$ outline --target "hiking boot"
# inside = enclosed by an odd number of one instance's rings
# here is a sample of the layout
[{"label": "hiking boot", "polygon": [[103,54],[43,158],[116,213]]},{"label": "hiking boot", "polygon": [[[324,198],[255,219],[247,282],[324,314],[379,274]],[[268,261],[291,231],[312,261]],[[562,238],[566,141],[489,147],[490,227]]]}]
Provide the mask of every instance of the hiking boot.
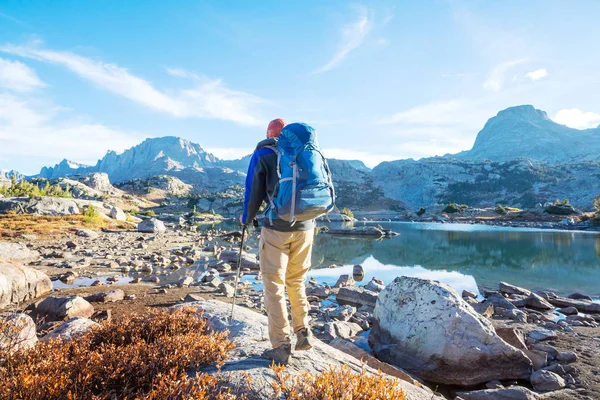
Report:
[{"label": "hiking boot", "polygon": [[291,344],[285,344],[275,348],[264,351],[262,355],[263,357],[273,361],[277,364],[281,364],[285,365],[288,364],[291,354]]},{"label": "hiking boot", "polygon": [[307,327],[296,332],[297,340],[296,347],[295,345],[295,350],[301,351],[304,350],[309,350],[313,347],[312,345],[312,341],[313,337],[312,333]]}]

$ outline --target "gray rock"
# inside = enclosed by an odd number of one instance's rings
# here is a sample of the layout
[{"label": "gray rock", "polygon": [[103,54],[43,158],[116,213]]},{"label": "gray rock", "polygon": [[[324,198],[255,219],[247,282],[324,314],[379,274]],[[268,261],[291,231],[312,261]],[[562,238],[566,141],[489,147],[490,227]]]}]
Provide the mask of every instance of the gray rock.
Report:
[{"label": "gray rock", "polygon": [[65,198],[47,197],[33,197],[25,204],[24,209],[25,213],[40,216],[64,216],[80,214],[80,210],[76,202],[70,199]]},{"label": "gray rock", "polygon": [[11,352],[33,347],[38,341],[36,334],[36,325],[31,317],[22,313],[0,313],[0,350]]},{"label": "gray rock", "polygon": [[568,296],[568,298],[578,300],[582,300],[591,302],[593,300],[591,296],[576,292]]},{"label": "gray rock", "polygon": [[339,304],[347,304],[359,307],[366,305],[374,308],[377,301],[378,293],[371,291],[361,287],[341,287],[336,295],[336,299]]},{"label": "gray rock", "polygon": [[78,296],[60,297],[51,296],[37,303],[33,307],[32,313],[36,318],[38,320],[42,320],[46,322],[52,321],[56,321],[78,317],[90,318],[94,314],[94,309],[92,305],[84,299]]},{"label": "gray rock", "polygon": [[95,239],[99,238],[100,235],[96,232],[92,230],[88,229],[81,229],[77,230],[76,234],[81,237],[85,237],[91,239]]},{"label": "gray rock", "polygon": [[[234,385],[250,378],[251,390],[256,392],[258,399],[274,399],[271,383],[275,380],[270,361],[261,357],[262,352],[271,347],[270,343],[267,339],[268,326],[267,317],[245,308],[239,306],[235,306],[233,322],[229,320],[232,305],[212,300],[185,304],[185,306],[196,306],[199,311],[203,311],[211,328],[219,332],[228,331],[229,338],[234,342],[235,346],[227,360],[221,367],[209,366],[200,371],[216,375],[220,373],[226,374]],[[364,365],[361,361],[324,343],[319,340],[315,339],[313,349],[309,351],[302,351],[294,352],[291,361],[286,367],[286,373],[297,375],[306,372],[318,375],[329,368],[345,365],[353,371],[358,372],[364,369],[369,374],[377,372],[373,369]],[[418,387],[402,380],[398,380],[398,384],[404,391],[407,399],[416,400],[444,400],[425,387]]]},{"label": "gray rock", "polygon": [[512,309],[507,309],[499,307],[494,307],[494,315],[508,318],[515,321],[520,322],[527,323],[527,314],[524,312],[516,308]]},{"label": "gray rock", "polygon": [[113,206],[110,212],[110,217],[114,219],[119,221],[123,221],[123,222],[127,220],[126,214],[120,208]]},{"label": "gray rock", "polygon": [[554,308],[555,307],[546,300],[540,296],[534,293],[531,293],[525,300],[525,304],[529,307],[539,310],[547,311],[549,310],[553,310]]},{"label": "gray rock", "polygon": [[499,287],[499,291],[506,294],[514,294],[526,296],[528,296],[532,293],[529,290],[521,288],[517,286],[512,285],[505,282],[500,282]]},{"label": "gray rock", "polygon": [[479,303],[471,304],[471,305],[474,309],[474,310],[486,318],[491,318],[494,314],[494,305],[488,302],[482,302],[484,303]]},{"label": "gray rock", "polygon": [[583,312],[593,314],[600,313],[600,303],[596,303],[584,300],[580,300],[572,299],[567,298],[558,296],[548,296],[547,298],[548,302],[557,307],[565,308],[566,307],[575,307],[579,312]]},{"label": "gray rock", "polygon": [[556,333],[552,331],[545,329],[535,329],[537,330],[533,330],[528,333],[528,338],[534,342],[536,343],[539,342],[547,340],[555,339],[558,337]]},{"label": "gray rock", "polygon": [[85,300],[89,302],[99,302],[103,303],[112,302],[122,301],[125,296],[125,292],[120,289],[117,289],[108,291],[97,293],[86,297]]},{"label": "gray rock", "polygon": [[492,293],[486,298],[485,302],[491,303],[494,307],[495,308],[501,308],[509,310],[512,309],[516,309],[517,307],[503,296],[499,293]]},{"label": "gray rock", "polygon": [[328,289],[322,286],[307,286],[305,290],[307,296],[313,296],[317,297],[321,299],[324,299],[328,298],[331,293],[332,292]]},{"label": "gray rock", "polygon": [[81,334],[87,331],[91,328],[100,325],[90,319],[82,317],[74,317],[69,319],[60,325],[55,329],[43,337],[42,337],[41,341],[46,341],[50,339],[57,339],[68,340],[72,339],[76,335]]},{"label": "gray rock", "polygon": [[340,276],[336,283],[336,284],[332,287],[337,288],[349,286],[354,286],[355,282],[352,276],[346,274]]},{"label": "gray rock", "polygon": [[514,387],[495,389],[480,390],[468,392],[458,392],[457,395],[464,400],[538,400],[540,397],[534,392],[524,387],[514,386]]},{"label": "gray rock", "polygon": [[183,287],[188,287],[194,283],[194,279],[190,276],[186,276],[179,280],[178,285],[178,286]]},{"label": "gray rock", "polygon": [[566,384],[565,380],[560,376],[552,372],[545,370],[540,370],[534,372],[531,376],[530,380],[533,386],[534,390],[542,392],[555,391],[564,388]]},{"label": "gray rock", "polygon": [[463,290],[462,295],[463,298],[471,298],[476,299],[477,297],[476,293],[467,290]]},{"label": "gray rock", "polygon": [[30,250],[26,245],[19,243],[4,242],[0,242],[0,260],[16,262],[17,263],[29,263],[35,261],[39,259],[40,255],[37,251]]},{"label": "gray rock", "polygon": [[24,301],[30,300],[43,295],[52,291],[52,283],[47,275],[40,271],[27,267],[0,261],[0,309],[12,304],[18,304]]},{"label": "gray rock", "polygon": [[234,297],[235,291],[235,290],[234,286],[223,282],[224,283],[220,283],[218,287],[219,291],[227,297],[232,298],[230,297]]},{"label": "gray rock", "polygon": [[356,323],[344,321],[336,321],[334,322],[329,322],[324,325],[324,329],[323,338],[326,340],[332,340],[336,338],[347,339],[353,337],[357,335],[363,331],[362,327]]},{"label": "gray rock", "polygon": [[[255,270],[259,269],[259,264],[256,255],[245,252],[242,252],[242,268],[249,268]],[[233,264],[237,266],[239,255],[239,251],[233,250],[229,250],[221,252],[220,256],[220,260],[229,263]]]},{"label": "gray rock", "polygon": [[567,307],[563,308],[559,308],[555,311],[557,311],[565,315],[577,315],[578,313],[578,312],[577,308],[573,307]]},{"label": "gray rock", "polygon": [[556,356],[557,361],[567,363],[571,363],[577,361],[578,357],[577,354],[571,351],[566,351],[562,352],[559,352]]},{"label": "gray rock", "polygon": [[338,307],[334,310],[329,313],[329,315],[332,319],[340,321],[347,321],[351,319],[352,317],[356,312],[356,308],[348,305],[344,305]]},{"label": "gray rock", "polygon": [[496,379],[523,379],[530,375],[532,366],[531,362],[523,352],[508,344],[497,335],[491,323],[472,309],[452,288],[442,283],[410,277],[401,277],[395,279],[380,295],[375,308],[373,325],[369,341],[377,357],[382,360],[398,366],[424,379],[435,383],[465,386],[480,384]]},{"label": "gray rock", "polygon": [[375,278],[371,278],[373,279],[366,285],[365,284],[365,289],[378,293],[385,289],[385,286],[382,281]]},{"label": "gray rock", "polygon": [[161,221],[155,218],[151,218],[143,221],[138,224],[137,228],[139,232],[148,233],[158,234],[162,234],[166,232],[166,228],[165,224]]}]

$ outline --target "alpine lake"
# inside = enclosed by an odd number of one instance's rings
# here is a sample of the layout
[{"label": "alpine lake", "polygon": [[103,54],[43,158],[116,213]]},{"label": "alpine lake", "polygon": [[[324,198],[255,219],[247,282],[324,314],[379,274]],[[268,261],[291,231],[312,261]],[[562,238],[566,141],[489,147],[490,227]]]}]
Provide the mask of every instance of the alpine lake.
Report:
[{"label": "alpine lake", "polygon": [[[387,284],[399,276],[409,276],[440,281],[453,287],[459,294],[465,289],[481,295],[484,289],[497,290],[499,282],[503,281],[532,290],[548,290],[564,296],[577,292],[587,294],[600,301],[600,233],[465,224],[396,222],[381,221],[377,222],[356,222],[354,226],[374,225],[397,232],[398,236],[388,238],[354,237],[317,233],[312,256],[312,267],[308,277],[333,286],[341,274],[352,274],[354,265],[361,264],[366,274],[359,284],[366,284],[374,277]],[[333,227],[341,227],[339,223],[329,223]]]},{"label": "alpine lake", "polygon": [[[362,264],[365,275],[356,285],[365,285],[374,277],[387,284],[400,276],[409,276],[440,281],[453,287],[459,294],[465,289],[481,295],[485,289],[496,290],[501,281],[536,291],[545,290],[566,296],[575,292],[585,293],[600,302],[600,232],[587,232],[506,227],[467,224],[371,221],[354,223],[355,227],[373,225],[398,232],[398,236],[387,238],[341,236],[325,233],[317,229],[312,257],[312,267],[308,276],[322,283],[334,285],[341,274],[353,275],[353,265]],[[72,284],[65,284],[59,281],[54,282],[55,289],[89,285],[98,278],[104,281],[106,277],[80,277]],[[229,220],[213,225],[202,225],[198,230],[218,229],[228,231],[240,230],[240,225]],[[186,269],[182,269],[167,277],[161,277],[161,282],[174,283],[191,272]],[[250,228],[246,243],[256,250],[258,246],[258,230]],[[253,274],[241,278],[251,281],[256,291],[262,289],[262,281],[255,281]],[[138,273],[131,273],[116,282],[122,285],[130,282]],[[332,228],[341,228],[341,223],[327,223]],[[197,278],[204,272],[195,270],[192,277]]]}]

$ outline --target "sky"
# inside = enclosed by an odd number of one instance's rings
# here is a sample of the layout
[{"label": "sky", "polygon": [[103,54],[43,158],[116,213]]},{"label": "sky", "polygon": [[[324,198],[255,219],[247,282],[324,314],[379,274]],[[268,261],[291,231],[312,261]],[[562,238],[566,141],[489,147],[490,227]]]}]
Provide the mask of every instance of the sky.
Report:
[{"label": "sky", "polygon": [[445,0],[403,1],[219,1],[29,1],[5,0],[0,3],[0,169],[35,174],[45,165],[53,165],[64,159],[93,165],[109,150],[121,152],[149,137],[176,136],[191,140],[221,158],[232,159],[249,154],[265,133],[267,121],[280,117],[289,122],[305,122],[315,127],[327,158],[360,159],[372,168],[381,161],[442,155],[470,149],[477,134],[488,119],[507,107],[529,103],[547,112],[554,121],[582,130],[600,125],[600,2],[595,0],[571,2],[556,0],[457,1]]}]

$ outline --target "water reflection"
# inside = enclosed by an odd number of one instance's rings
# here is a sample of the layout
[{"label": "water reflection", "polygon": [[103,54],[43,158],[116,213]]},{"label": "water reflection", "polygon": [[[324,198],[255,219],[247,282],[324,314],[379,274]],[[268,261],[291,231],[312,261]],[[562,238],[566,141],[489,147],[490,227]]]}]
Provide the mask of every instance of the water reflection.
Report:
[{"label": "water reflection", "polygon": [[442,281],[448,277],[444,274],[457,273],[452,285],[458,290],[478,284],[480,288],[495,288],[500,280],[534,289],[549,289],[565,295],[579,290],[600,298],[600,261],[599,257],[600,235],[590,233],[490,227],[477,225],[399,223],[393,222],[392,227],[402,235],[389,239],[379,240],[321,235],[317,236],[313,254],[313,268],[323,268],[333,264],[340,266],[348,266],[369,261],[373,275],[387,282],[400,274],[431,272],[430,276]]},{"label": "water reflection", "polygon": [[[362,263],[365,273],[365,277],[362,282],[368,282],[374,277],[382,280],[387,283],[391,281],[398,276],[407,276],[440,281],[449,285],[460,293],[464,290],[468,290],[478,294],[480,293],[474,278],[469,275],[465,275],[455,271],[437,270],[429,270],[419,266],[409,267],[405,267],[383,264],[372,256],[368,256]],[[335,284],[340,275],[345,274],[352,275],[352,265],[347,265],[342,267],[319,269],[314,269],[309,272],[309,277],[312,277],[321,282],[325,282],[331,285]]]}]

